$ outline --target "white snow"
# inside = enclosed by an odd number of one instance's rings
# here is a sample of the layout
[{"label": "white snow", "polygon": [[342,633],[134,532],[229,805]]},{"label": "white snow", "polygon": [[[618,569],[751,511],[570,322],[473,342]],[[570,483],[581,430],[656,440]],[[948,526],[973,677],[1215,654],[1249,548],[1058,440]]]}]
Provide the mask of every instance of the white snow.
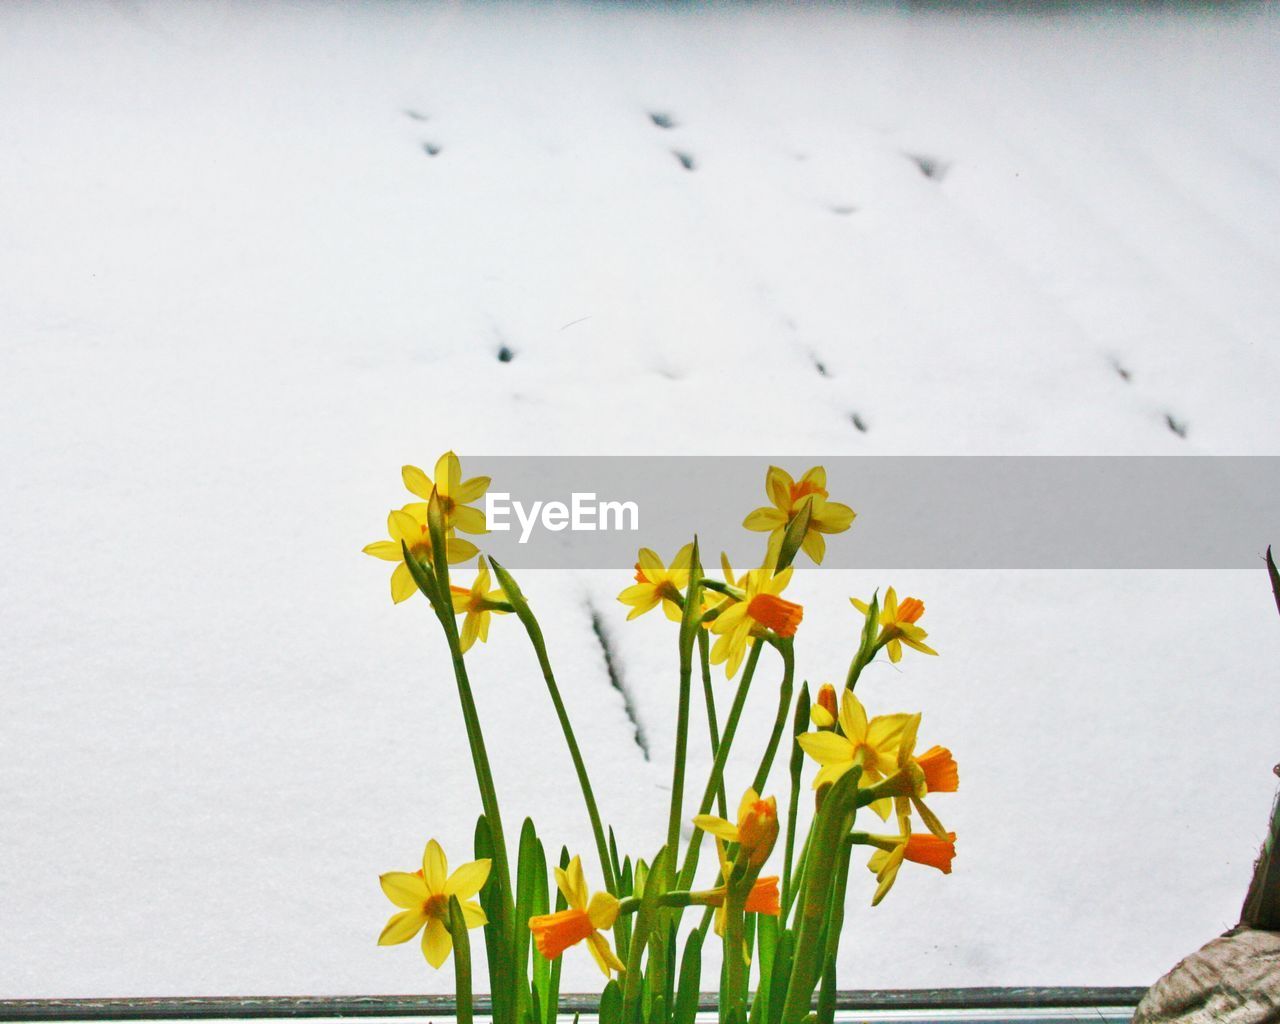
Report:
[{"label": "white snow", "polygon": [[[140,4],[123,2],[0,9],[0,480],[0,997],[450,991],[452,971],[430,972],[414,948],[373,945],[390,907],[375,884],[378,872],[413,866],[428,835],[465,860],[478,807],[444,648],[423,602],[392,608],[383,565],[359,554],[404,496],[398,466],[475,453],[1276,454],[1279,174],[1280,16],[1270,7],[1003,15],[896,8]],[[1263,572],[901,573],[870,567],[864,573],[803,573],[799,678],[839,679],[857,626],[845,596],[888,584],[925,598],[940,657],[872,669],[861,689],[872,710],[923,709],[924,739],[956,750],[964,785],[938,809],[962,837],[952,877],[914,870],[871,912],[869,876],[854,875],[843,986],[1144,984],[1236,919],[1273,791],[1280,633]],[[675,631],[657,616],[623,624],[622,573],[533,573],[522,581],[538,610],[608,818],[634,853],[659,843],[669,787]],[[502,620],[470,659],[510,830],[529,812],[545,836],[590,855],[589,834],[536,667],[513,622]],[[590,627],[588,598],[604,615],[654,758],[645,762]],[[742,786],[771,710],[775,664],[765,657],[735,783]],[[595,967],[577,950],[566,961],[565,990],[596,989]],[[707,760],[697,712],[691,793]],[[857,506],[857,480],[833,480],[833,494]],[[704,408],[696,438],[684,436],[692,403]]]}]

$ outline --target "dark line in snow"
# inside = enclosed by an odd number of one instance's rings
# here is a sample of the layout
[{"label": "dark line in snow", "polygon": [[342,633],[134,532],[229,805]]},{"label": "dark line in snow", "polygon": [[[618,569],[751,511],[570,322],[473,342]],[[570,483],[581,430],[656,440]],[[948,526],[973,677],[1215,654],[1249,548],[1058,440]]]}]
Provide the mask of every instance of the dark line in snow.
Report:
[{"label": "dark line in snow", "polygon": [[622,679],[622,673],[610,640],[607,628],[601,615],[589,599],[586,605],[590,614],[592,629],[599,643],[611,685],[622,697],[624,710],[634,729],[634,739],[646,762],[650,760],[650,753],[647,740],[628,691]]},{"label": "dark line in snow", "polygon": [[673,154],[677,159],[685,170],[693,172],[696,168],[694,157],[690,154],[680,151],[673,151]]},{"label": "dark line in snow", "polygon": [[1166,423],[1170,430],[1182,438],[1186,439],[1188,430],[1188,422],[1176,419],[1172,414],[1166,414],[1165,419]]},{"label": "dark line in snow", "polygon": [[406,117],[417,122],[424,122],[429,119],[428,115],[422,113],[416,110],[410,109],[405,109],[403,112]]},{"label": "dark line in snow", "polygon": [[939,158],[923,154],[904,154],[913,161],[924,176],[932,180],[941,182],[950,170],[951,165]]},{"label": "dark line in snow", "polygon": [[588,315],[579,318],[563,325],[558,329],[561,331],[592,318]]},{"label": "dark line in snow", "polygon": [[677,123],[670,114],[663,112],[649,112],[650,119],[654,125],[660,128],[669,130],[676,127]]},{"label": "dark line in snow", "polygon": [[852,423],[859,432],[867,432],[868,428],[866,423],[858,413],[855,412],[851,414],[850,419]]}]

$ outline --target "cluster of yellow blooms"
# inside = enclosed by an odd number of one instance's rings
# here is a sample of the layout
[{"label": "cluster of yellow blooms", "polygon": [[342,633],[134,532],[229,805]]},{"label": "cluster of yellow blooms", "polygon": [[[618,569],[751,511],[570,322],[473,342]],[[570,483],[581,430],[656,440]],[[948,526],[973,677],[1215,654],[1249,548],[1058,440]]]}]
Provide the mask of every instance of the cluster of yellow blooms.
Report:
[{"label": "cluster of yellow blooms", "polygon": [[[812,782],[818,808],[834,785],[856,768],[857,806],[867,806],[897,829],[891,835],[846,831],[845,843],[873,848],[867,865],[878,881],[871,904],[878,904],[893,885],[905,860],[950,873],[956,835],[946,830],[926,801],[934,795],[958,790],[958,768],[949,750],[938,745],[916,754],[921,714],[898,713],[870,716],[853,690],[861,671],[883,649],[895,664],[905,648],[936,656],[920,623],[926,607],[916,596],[900,599],[891,586],[880,599],[849,599],[862,617],[861,640],[842,693],[829,683],[822,684],[807,714],[812,729],[794,735],[794,742],[818,767]],[[792,560],[802,551],[817,565],[824,559],[827,535],[848,531],[856,516],[851,507],[829,499],[825,469],[814,466],[796,480],[779,467],[769,467],[764,485],[770,504],[746,515],[743,527],[768,534],[763,562],[738,576],[722,555],[722,579],[703,578],[695,544],[686,544],[667,562],[649,548],[640,548],[633,582],[618,595],[631,620],[660,606],[667,618],[715,636],[703,664],[723,665],[727,678],[734,678],[755,645],[777,646],[790,666],[791,646],[804,617],[803,606],[783,596],[793,578]],[[416,466],[402,467],[404,485],[417,500],[389,513],[388,538],[365,546],[365,553],[396,564],[391,577],[391,598],[398,604],[423,588],[422,576],[433,564],[432,536],[444,541],[444,564],[460,564],[480,557],[472,585],[447,587],[453,615],[464,616],[456,637],[461,653],[488,637],[491,616],[516,611],[509,577],[495,564],[502,587],[491,590],[490,567],[475,545],[457,534],[484,535],[485,515],[475,506],[490,484],[488,476],[463,480],[458,457],[449,451],[435,463],[434,481]],[[753,786],[744,793],[735,821],[701,812],[691,819],[696,828],[715,838],[720,876],[711,890],[665,892],[666,905],[714,908],[716,932],[725,935],[744,912],[786,917],[787,874],[780,901],[778,875],[760,876],[780,834],[776,797],[762,798]],[[422,954],[436,968],[448,958],[457,933],[450,930],[451,902],[455,897],[467,929],[487,925],[486,912],[473,899],[491,878],[491,859],[480,858],[449,873],[444,853],[434,839],[427,843],[421,870],[381,875],[382,891],[399,908],[378,939],[381,944],[403,943],[422,932]],[[627,969],[606,936],[624,914],[636,912],[639,897],[618,891],[605,865],[609,891],[589,892],[580,856],[554,871],[565,909],[527,918],[527,929],[539,954],[550,960],[582,942],[607,977]],[[689,594],[697,595],[697,610],[685,609]],[[925,832],[912,831],[913,816],[924,822]],[[756,660],[754,654],[741,685],[747,685]],[[771,752],[756,783],[767,776]],[[786,870],[792,868],[789,835]]]}]

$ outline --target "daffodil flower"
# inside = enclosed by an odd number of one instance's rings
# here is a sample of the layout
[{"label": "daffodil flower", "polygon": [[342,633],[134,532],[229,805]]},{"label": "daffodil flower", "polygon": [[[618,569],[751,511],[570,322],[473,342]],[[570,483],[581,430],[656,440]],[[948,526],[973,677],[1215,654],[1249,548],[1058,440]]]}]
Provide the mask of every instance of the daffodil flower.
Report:
[{"label": "daffodil flower", "polygon": [[557,883],[568,904],[568,909],[555,913],[530,917],[528,925],[538,951],[549,960],[558,957],[568,948],[585,939],[589,951],[608,979],[611,971],[622,972],[626,969],[612,949],[602,932],[612,927],[619,915],[620,900],[604,891],[589,896],[579,856],[574,856],[567,869],[555,868]]},{"label": "daffodil flower", "polygon": [[[394,603],[402,603],[418,590],[404,558],[401,542],[408,546],[411,555],[421,561],[430,562],[432,551],[425,504],[414,503],[389,513],[387,528],[390,540],[374,542],[365,546],[363,552],[380,559],[399,563],[391,575],[391,595]],[[446,558],[449,563],[465,562],[478,554],[478,549],[468,541],[449,536],[446,540]]]},{"label": "daffodil flower", "polygon": [[717,816],[700,814],[691,819],[695,826],[723,841],[739,844],[741,854],[746,856],[751,867],[758,869],[767,859],[779,834],[776,797],[762,799],[754,789],[747,789],[740,803],[736,824]]},{"label": "daffodil flower", "polygon": [[440,457],[435,466],[435,484],[420,468],[410,465],[402,466],[402,479],[407,489],[428,503],[434,490],[439,499],[446,529],[457,529],[470,534],[482,534],[488,531],[483,511],[469,506],[483,496],[491,481],[491,477],[481,476],[462,481],[460,459],[451,450]]},{"label": "daffodil flower", "polygon": [[[780,915],[780,898],[778,886],[778,876],[769,876],[756,879],[746,898],[743,909],[745,913],[758,913],[774,916]],[[725,933],[727,887],[726,882],[705,893],[705,905],[715,907],[714,928],[717,935],[723,937]],[[721,867],[721,878],[728,879],[733,865],[728,861],[722,840],[717,836],[716,841]]]},{"label": "daffodil flower", "polygon": [[450,586],[454,614],[466,613],[460,635],[460,647],[462,652],[467,652],[477,639],[486,642],[491,614],[506,614],[506,608],[497,606],[505,603],[505,594],[501,589],[489,590],[490,574],[485,559],[481,558],[478,564],[478,572],[471,588]]},{"label": "daffodil flower", "polygon": [[773,507],[759,507],[746,517],[742,525],[749,530],[770,533],[769,544],[770,555],[775,559],[790,521],[801,509],[806,500],[811,503],[810,520],[801,548],[816,563],[821,563],[825,553],[825,541],[822,535],[844,532],[851,526],[856,514],[849,506],[829,500],[825,469],[820,466],[811,467],[797,483],[785,470],[771,465],[766,476],[766,493]]},{"label": "daffodil flower", "polygon": [[933,867],[945,874],[950,874],[952,861],[956,854],[955,847],[956,833],[946,833],[942,838],[929,834],[910,834],[892,837],[886,836],[867,836],[860,841],[881,847],[871,855],[867,866],[876,876],[878,884],[872,900],[872,907],[878,904],[892,887],[903,862],[908,861]]},{"label": "daffodil flower", "polygon": [[916,759],[914,753],[921,714],[911,716],[903,730],[897,752],[897,772],[904,784],[904,792],[893,796],[900,829],[905,832],[909,830],[910,807],[914,806],[928,829],[935,837],[943,838],[948,834],[940,821],[924,801],[924,797],[935,792],[954,792],[958,790],[958,767],[950,751],[946,748],[934,746]]},{"label": "daffodil flower", "polygon": [[652,609],[661,603],[665,614],[673,621],[679,622],[682,618],[681,601],[689,581],[693,544],[686,544],[674,556],[669,566],[664,565],[660,557],[649,548],[639,549],[635,578],[636,583],[623,590],[617,597],[620,602],[632,608],[627,617],[628,621]]},{"label": "daffodil flower", "polygon": [[775,575],[765,568],[753,569],[747,573],[743,599],[727,607],[722,607],[711,628],[719,637],[711,650],[710,661],[714,664],[726,663],[726,673],[730,678],[734,676],[745,654],[748,644],[753,637],[764,636],[769,629],[778,636],[788,638],[794,635],[803,617],[803,607],[779,596],[790,581],[793,570],[789,567]]},{"label": "daffodil flower", "polygon": [[[913,597],[906,597],[899,606],[894,588],[888,587],[879,616],[880,631],[876,646],[886,646],[891,663],[896,663],[901,660],[903,643],[924,654],[937,656],[937,652],[923,642],[928,633],[916,624],[926,610],[923,602]],[[868,604],[856,598],[850,598],[851,603],[865,616],[869,610]]]},{"label": "daffodil flower", "polygon": [[472,899],[484,885],[490,872],[490,860],[483,859],[464,864],[449,875],[445,853],[433,838],[425,846],[422,870],[415,872],[390,872],[380,876],[381,888],[393,904],[404,909],[389,920],[378,940],[379,946],[408,942],[422,929],[421,949],[431,967],[439,968],[451,954],[453,942],[448,925],[450,896],[458,897],[466,929],[474,929],[488,923],[481,905]]},{"label": "daffodil flower", "polygon": [[[863,767],[862,782],[875,783],[897,770],[897,753],[903,732],[912,716],[901,713],[875,717],[869,721],[864,707],[851,690],[846,689],[843,694],[838,720],[841,732],[818,731],[799,734],[797,741],[801,748],[821,766],[812,785],[815,789],[837,780],[858,763]],[[893,801],[887,796],[871,804],[873,810],[883,819],[887,819]]]}]

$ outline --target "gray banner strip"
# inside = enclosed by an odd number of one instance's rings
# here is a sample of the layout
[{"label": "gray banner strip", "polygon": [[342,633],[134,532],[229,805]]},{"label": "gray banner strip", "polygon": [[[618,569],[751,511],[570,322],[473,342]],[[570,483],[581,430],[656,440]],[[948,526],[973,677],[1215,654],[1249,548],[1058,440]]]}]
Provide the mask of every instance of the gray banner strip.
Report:
[{"label": "gray banner strip", "polygon": [[[830,499],[852,506],[858,517],[849,531],[829,537],[822,568],[1106,570],[1256,569],[1268,543],[1280,543],[1280,457],[910,457],[790,456],[680,457],[464,456],[463,476],[491,475],[490,493],[477,504],[490,510],[491,533],[471,539],[511,569],[631,569],[639,546],[654,548],[665,560],[697,532],[708,567],[726,550],[737,571],[760,563],[766,534],[745,531],[741,520],[756,507],[766,507],[765,478],[769,465],[779,465],[798,480],[810,466],[825,466]],[[812,566],[803,555],[797,565]]]}]

